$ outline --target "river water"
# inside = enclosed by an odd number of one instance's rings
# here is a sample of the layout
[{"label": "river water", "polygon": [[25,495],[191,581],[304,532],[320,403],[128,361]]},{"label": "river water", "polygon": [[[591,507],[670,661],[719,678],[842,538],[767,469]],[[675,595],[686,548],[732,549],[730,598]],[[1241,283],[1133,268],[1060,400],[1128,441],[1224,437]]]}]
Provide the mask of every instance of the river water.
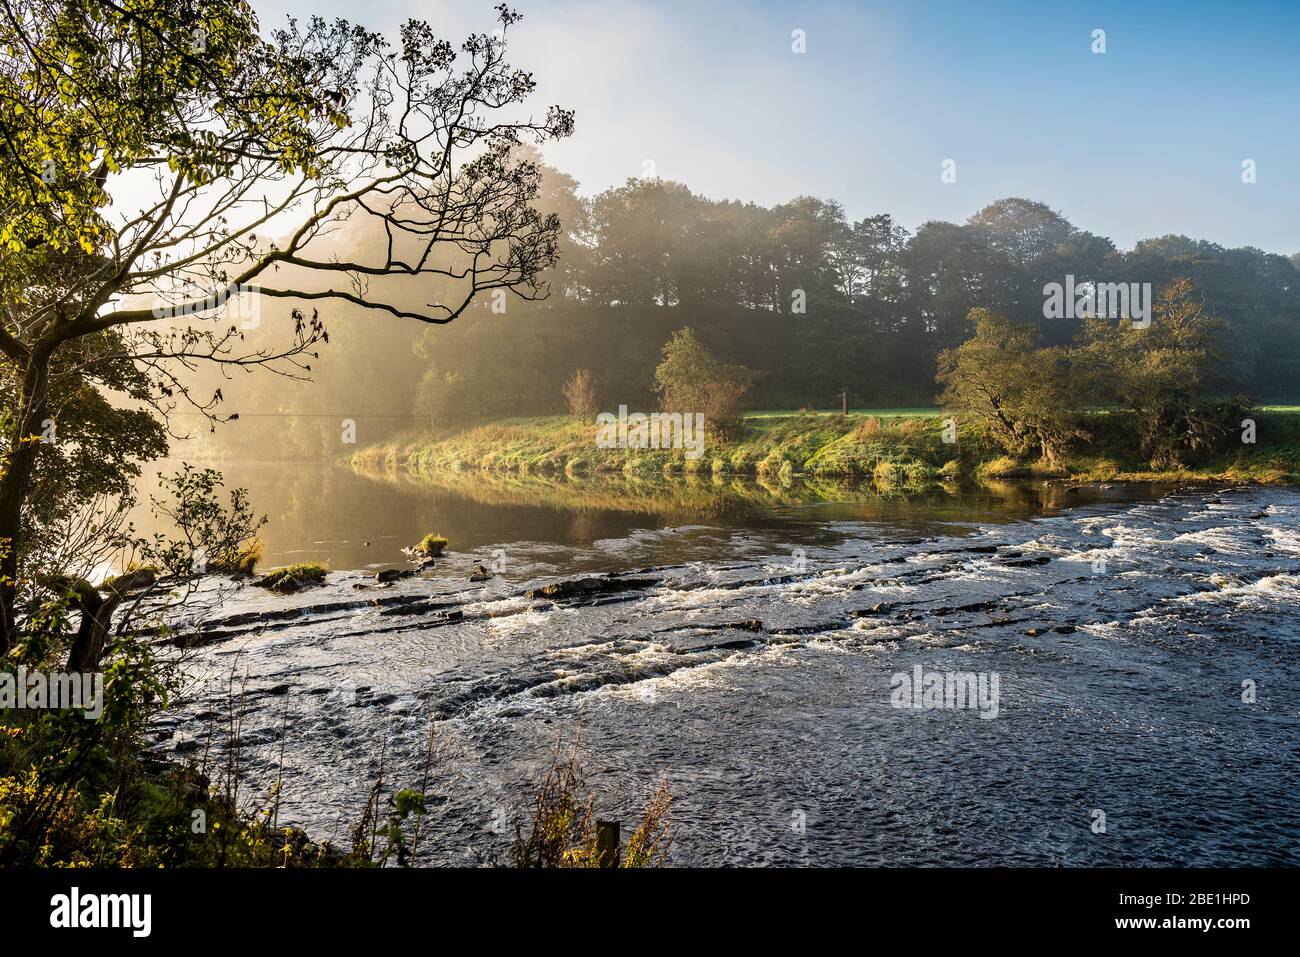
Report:
[{"label": "river water", "polygon": [[[1008,486],[909,494],[828,487],[765,488],[745,483],[505,482],[470,475],[437,487],[357,476],[343,469],[248,465],[232,475],[269,515],[267,564],[324,558],[333,568],[326,585],[286,597],[221,581],[177,623],[199,639],[178,655],[190,677],[183,700],[158,724],[158,747],[221,765],[232,709],[240,716],[243,795],[252,801],[283,777],[281,819],[342,841],[381,770],[386,788],[424,787],[432,814],[422,828],[420,864],[475,864],[502,860],[525,802],[556,752],[576,746],[599,817],[632,826],[661,777],[674,794],[672,863],[684,865],[1259,865],[1300,863],[1297,756],[1300,749],[1300,489]],[[899,707],[937,702],[895,691],[919,666],[921,677],[965,674],[995,697],[969,707]],[[431,571],[380,587],[373,572],[404,565],[399,549],[431,530],[448,536],[452,552]],[[549,583],[589,581],[552,597],[527,595]],[[485,582],[468,581],[480,563],[495,573]]]}]

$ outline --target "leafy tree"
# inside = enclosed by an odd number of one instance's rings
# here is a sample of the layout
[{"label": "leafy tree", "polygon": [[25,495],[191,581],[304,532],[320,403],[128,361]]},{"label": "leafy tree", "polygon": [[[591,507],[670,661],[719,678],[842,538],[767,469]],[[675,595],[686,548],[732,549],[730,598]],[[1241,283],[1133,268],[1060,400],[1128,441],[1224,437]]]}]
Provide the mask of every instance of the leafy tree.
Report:
[{"label": "leafy tree", "polygon": [[661,408],[666,411],[692,414],[703,413],[709,426],[724,433],[735,428],[738,423],[739,402],[753,381],[754,373],[744,366],[723,364],[714,356],[689,327],[674,332],[662,351],[662,360],[655,372],[656,390],[661,398]]},{"label": "leafy tree", "polygon": [[[1042,286],[1073,274],[1078,282],[1151,282],[1157,290],[1179,276],[1192,278],[1232,342],[1224,375],[1272,401],[1294,401],[1300,357],[1300,272],[1284,257],[1252,249],[1228,249],[1179,236],[1148,240],[1126,253],[1105,237],[1081,231],[1044,206],[1017,198],[1001,199],[966,224],[928,222],[910,237],[886,214],[849,224],[835,202],[803,198],[771,208],[698,196],[685,185],[653,180],[636,180],[584,202],[561,172],[544,170],[542,195],[565,219],[563,270],[550,270],[563,294],[538,303],[512,303],[508,317],[474,309],[457,328],[430,331],[425,364],[443,413],[486,418],[565,409],[561,388],[575,367],[588,368],[606,391],[634,403],[652,402],[649,373],[670,333],[688,324],[715,353],[764,373],[745,397],[758,405],[828,407],[844,388],[861,404],[925,404],[931,402],[938,354],[970,337],[969,310],[979,306],[1038,329],[1040,345],[1070,347],[1083,329],[1081,318],[1044,319]],[[791,293],[800,288],[806,294],[806,313],[791,313]],[[498,369],[515,369],[510,390],[497,387]],[[357,358],[357,369],[370,370],[374,358]],[[360,335],[372,352],[386,343]]]},{"label": "leafy tree", "polygon": [[[606,390],[642,407],[654,401],[650,373],[665,338],[688,323],[718,355],[765,372],[745,398],[772,406],[829,405],[843,387],[861,404],[929,404],[938,353],[968,338],[967,312],[978,305],[1039,329],[1041,345],[1072,346],[1083,327],[1081,318],[1044,319],[1042,287],[1072,274],[1080,281],[1150,281],[1156,289],[1185,274],[1203,291],[1207,307],[1227,323],[1220,337],[1231,341],[1225,375],[1271,401],[1293,401],[1300,360],[1300,272],[1283,256],[1175,237],[1143,241],[1134,252],[1119,251],[1107,238],[1078,230],[1022,268],[990,245],[989,235],[968,225],[929,223],[911,238],[885,214],[853,224],[841,221],[833,203],[798,202],[772,209],[731,201],[710,201],[679,185],[640,180],[585,201],[569,176],[541,166],[542,178],[536,205],[540,213],[558,212],[565,226],[557,240],[561,260],[545,274],[554,294],[535,303],[511,300],[507,315],[472,307],[456,324],[407,332],[417,324],[376,325],[351,306],[331,316],[331,349],[313,364],[312,376],[346,410],[374,414],[404,410],[418,388],[416,411],[456,421],[565,410],[562,387],[574,368],[587,368]],[[227,407],[239,397],[265,411],[296,411],[312,405],[306,384],[254,375],[233,384],[214,374],[207,389],[223,388]],[[314,420],[292,421],[276,442],[313,440],[317,455],[336,453],[337,433]],[[213,438],[238,450],[263,422],[254,418]],[[384,236],[349,232],[339,255],[352,258]],[[806,281],[807,314],[790,314],[786,292]],[[378,441],[375,431],[397,420],[370,419],[362,442]],[[514,369],[508,390],[498,385],[501,367]],[[418,351],[402,361],[418,332]],[[824,251],[809,251],[808,242],[825,243]],[[803,262],[818,263],[814,270],[798,273]]]},{"label": "leafy tree", "polygon": [[968,220],[967,226],[985,239],[990,248],[1004,255],[1012,262],[1021,267],[1050,252],[1067,239],[1075,229],[1070,223],[1043,203],[1013,197],[999,200],[981,210]]},{"label": "leafy tree", "polygon": [[983,309],[973,309],[969,317],[975,325],[975,336],[956,349],[946,350],[939,357],[938,379],[945,387],[939,401],[970,416],[988,430],[1010,454],[1020,457],[1037,450],[1052,467],[1060,467],[1072,441],[1087,437],[1078,422],[1079,382],[1067,354],[1059,348],[1036,348],[1036,330]]},{"label": "leafy tree", "polygon": [[1140,448],[1156,468],[1181,465],[1185,453],[1218,447],[1240,422],[1243,401],[1223,397],[1225,359],[1218,337],[1224,323],[1208,312],[1192,281],[1182,277],[1169,284],[1157,298],[1149,328],[1136,328],[1126,319],[1116,324],[1100,318],[1087,321],[1079,355],[1099,400],[1115,402],[1133,414]]},{"label": "leafy tree", "polygon": [[[263,365],[290,376],[304,375],[325,332],[319,316],[292,309],[283,347],[245,349],[241,327],[219,314],[230,297],[344,304],[372,312],[438,325],[454,321],[486,289],[535,299],[547,293],[541,274],[555,259],[559,222],[532,207],[540,179],[536,165],[516,152],[525,138],[540,142],[569,134],[573,115],[554,106],[541,119],[518,113],[536,82],[507,63],[505,37],[519,16],[501,5],[499,32],[471,36],[456,48],[418,20],[404,24],[396,50],[379,35],[343,21],[293,21],[265,38],[244,0],[100,2],[96,0],[0,0],[0,209],[0,288],[5,294],[0,343],[11,387],[0,467],[0,654],[9,648],[18,627],[17,598],[34,580],[25,574],[33,483],[48,445],[41,439],[54,393],[51,380],[81,340],[116,332],[115,350],[145,376],[154,407],[167,414],[181,401],[214,418],[221,395],[194,397],[185,375],[195,362],[214,362],[229,370]],[[345,222],[351,228],[377,227],[386,240],[358,256],[339,256],[328,240]]]},{"label": "leafy tree", "polygon": [[968,331],[967,317],[970,309],[980,307],[1005,312],[1010,302],[1012,267],[1004,255],[984,241],[980,234],[968,227],[939,222],[928,222],[920,228],[902,255],[909,297],[908,308],[913,320],[909,333],[917,336],[918,352],[930,351],[931,357],[942,348],[959,344]]}]

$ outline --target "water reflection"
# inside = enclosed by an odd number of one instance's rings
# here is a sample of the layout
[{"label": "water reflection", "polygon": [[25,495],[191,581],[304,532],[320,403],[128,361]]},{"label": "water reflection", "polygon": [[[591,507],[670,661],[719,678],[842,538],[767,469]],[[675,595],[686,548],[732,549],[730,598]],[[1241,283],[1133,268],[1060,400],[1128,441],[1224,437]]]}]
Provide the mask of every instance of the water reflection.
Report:
[{"label": "water reflection", "polygon": [[[394,474],[360,474],[345,466],[328,463],[242,462],[220,464],[229,485],[247,488],[257,511],[267,514],[265,568],[305,560],[326,561],[334,569],[359,569],[402,562],[401,549],[432,530],[450,538],[452,552],[484,558],[495,547],[527,542],[579,548],[641,530],[697,525],[783,531],[790,542],[818,544],[838,522],[868,523],[924,535],[1022,519],[1089,502],[1154,497],[1165,490],[1158,487],[1074,487],[1059,483],[1004,483],[895,488],[811,480],[781,484],[731,477],[704,476],[633,478],[615,474],[583,479],[486,475],[479,472],[453,473],[430,479]],[[158,493],[156,471],[173,471],[178,463],[161,463],[142,484],[143,500]],[[148,532],[159,528],[146,507],[137,511],[137,526]]]}]

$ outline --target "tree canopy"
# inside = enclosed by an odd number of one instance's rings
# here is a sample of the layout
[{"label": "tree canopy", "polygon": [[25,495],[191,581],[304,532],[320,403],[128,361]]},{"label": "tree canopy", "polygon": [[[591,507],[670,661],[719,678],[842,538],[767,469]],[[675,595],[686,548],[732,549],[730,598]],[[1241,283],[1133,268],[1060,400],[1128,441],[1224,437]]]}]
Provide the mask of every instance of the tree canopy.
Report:
[{"label": "tree canopy", "polygon": [[[0,206],[5,211],[0,233],[0,347],[8,402],[0,446],[0,611],[3,651],[16,624],[14,603],[31,543],[34,483],[55,457],[51,415],[71,408],[60,399],[81,380],[167,417],[182,404],[216,420],[224,391],[196,394],[195,366],[209,362],[223,372],[264,366],[291,378],[305,374],[326,334],[316,303],[346,304],[365,313],[445,325],[488,290],[534,300],[548,293],[543,272],[555,263],[560,221],[534,208],[541,172],[521,146],[563,137],[572,130],[572,113],[553,106],[537,117],[524,108],[536,82],[506,61],[506,38],[519,16],[503,4],[497,8],[498,29],[452,44],[420,20],[403,24],[397,43],[347,21],[295,20],[265,33],[245,0],[0,0]],[[93,456],[95,428],[114,416],[106,406],[63,434]],[[288,311],[267,317],[268,335],[245,337],[261,326],[261,311],[232,323],[232,298],[249,310],[286,300]],[[345,229],[374,239],[344,256],[335,239]],[[159,452],[156,434],[136,445],[138,458]],[[131,434],[120,414],[105,448]]]}]

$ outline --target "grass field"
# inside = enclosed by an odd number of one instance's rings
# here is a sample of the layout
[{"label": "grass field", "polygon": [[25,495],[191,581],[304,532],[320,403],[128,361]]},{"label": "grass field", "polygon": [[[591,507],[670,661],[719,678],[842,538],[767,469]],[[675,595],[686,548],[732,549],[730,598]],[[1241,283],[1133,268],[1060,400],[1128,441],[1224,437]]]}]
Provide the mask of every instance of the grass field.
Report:
[{"label": "grass field", "polygon": [[[880,419],[923,418],[938,417],[944,413],[940,407],[916,407],[890,408],[850,408],[848,412],[849,416],[876,417]],[[777,409],[749,410],[744,413],[745,419],[762,419],[795,417],[811,412],[818,415],[842,416],[842,409],[834,408],[805,410]],[[1267,405],[1258,407],[1257,411],[1293,414],[1300,414],[1300,405]],[[1105,411],[1103,408],[1089,411]]]},{"label": "grass field", "polygon": [[[912,408],[850,408],[849,417],[875,417],[881,419],[930,418],[940,416],[943,412],[939,407],[916,407]],[[832,409],[798,410],[785,409],[781,410],[756,410],[744,412],[745,420],[799,417],[811,412],[817,415],[834,416],[842,416],[842,411],[839,407]]]},{"label": "grass field", "polygon": [[1065,478],[1087,481],[1238,481],[1268,483],[1300,483],[1300,408],[1278,407],[1253,412],[1260,424],[1258,444],[1228,447],[1213,456],[1190,457],[1186,468],[1154,471],[1133,446],[1134,429],[1125,412],[1092,409],[1087,424],[1092,440],[1078,445],[1063,467],[1049,468],[1042,461],[1012,459],[979,427],[959,422],[957,442],[946,436],[939,408],[857,409],[848,416],[826,412],[763,410],[747,414],[741,428],[729,435],[708,435],[701,455],[690,459],[679,449],[601,448],[596,441],[596,427],[563,415],[505,420],[440,433],[412,433],[357,452],[350,461],[359,470],[432,477],[465,472],[577,477],[613,473],[629,476],[696,474],[751,476],[784,482],[799,478],[866,480],[878,485],[913,485],[962,479]]}]

